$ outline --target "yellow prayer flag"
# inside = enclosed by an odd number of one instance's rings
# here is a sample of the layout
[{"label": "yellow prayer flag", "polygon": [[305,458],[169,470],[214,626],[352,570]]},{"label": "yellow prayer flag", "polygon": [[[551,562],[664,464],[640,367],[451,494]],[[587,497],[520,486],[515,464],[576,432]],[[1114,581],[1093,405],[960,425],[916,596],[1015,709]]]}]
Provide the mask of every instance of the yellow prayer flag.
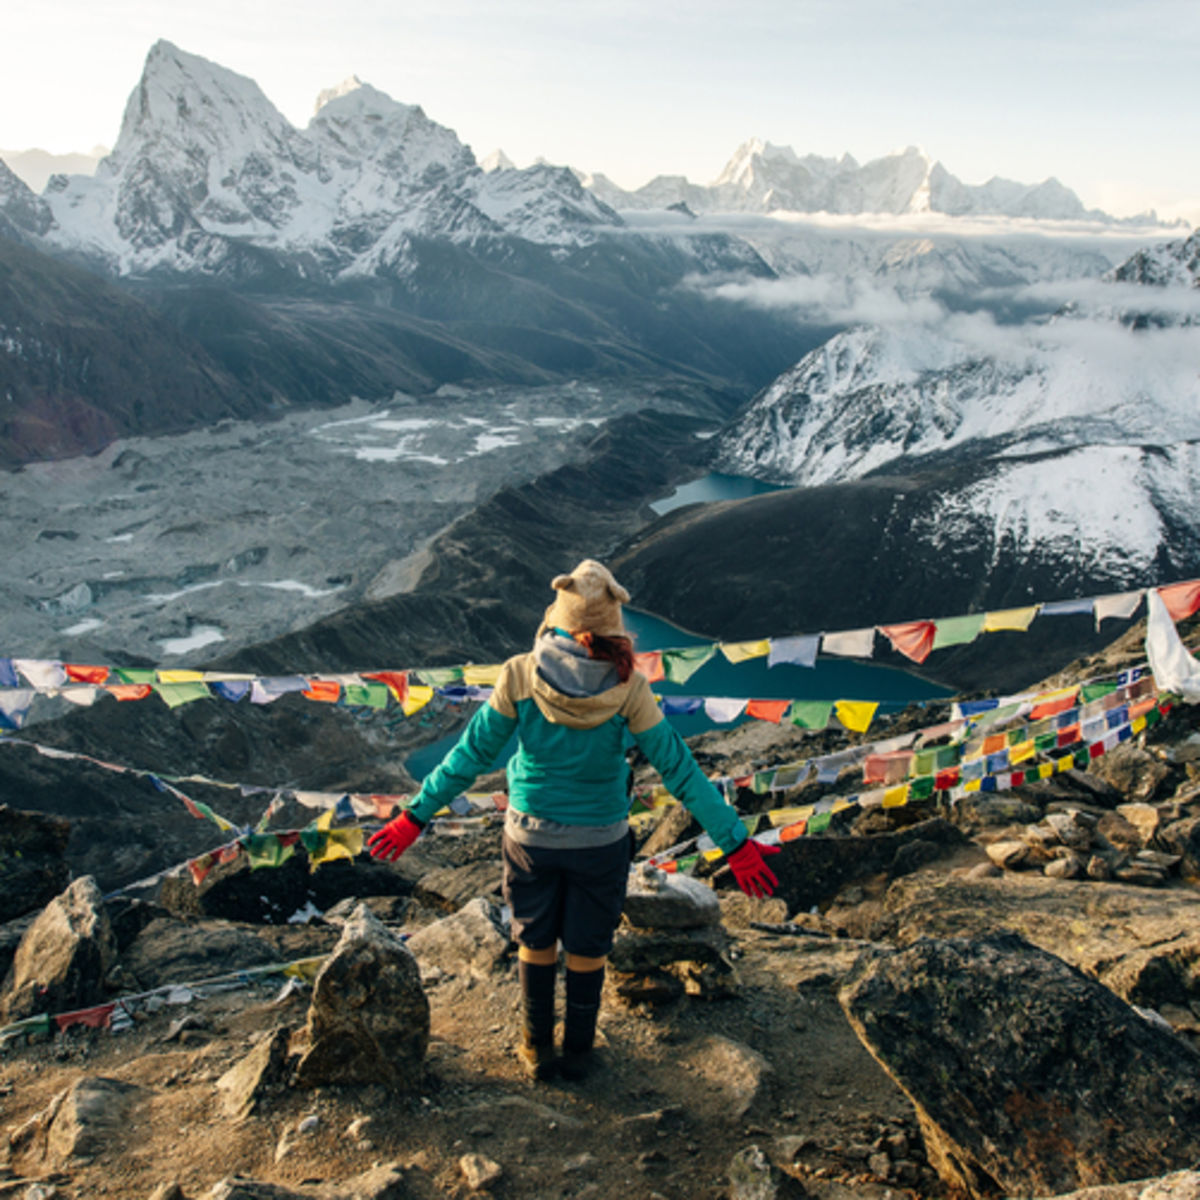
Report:
[{"label": "yellow prayer flag", "polygon": [[329,831],[332,827],[336,811],[336,806],[327,809],[315,820],[314,824],[316,829],[323,831]]},{"label": "yellow prayer flag", "polygon": [[1055,765],[1051,762],[1039,764],[1038,771],[1038,779],[1045,779],[1051,777],[1055,772]]},{"label": "yellow prayer flag", "polygon": [[1135,735],[1141,733],[1146,727],[1146,720],[1144,716],[1140,716],[1131,721],[1131,732]]},{"label": "yellow prayer flag", "polygon": [[835,715],[845,728],[854,732],[866,732],[870,725],[879,706],[878,702],[868,701],[860,701],[838,700],[835,704]]},{"label": "yellow prayer flag", "polygon": [[908,785],[901,785],[896,787],[885,790],[882,801],[882,807],[887,808],[903,806],[907,803],[909,795]]},{"label": "yellow prayer flag", "polygon": [[463,682],[470,686],[493,686],[498,678],[503,664],[479,665],[469,664],[463,667]]},{"label": "yellow prayer flag", "polygon": [[323,863],[342,858],[353,859],[362,852],[364,841],[364,830],[357,828],[343,828],[330,830],[323,846],[315,855],[310,854],[310,865],[314,868]]},{"label": "yellow prayer flag", "polygon": [[320,956],[294,961],[288,964],[283,968],[281,973],[286,976],[298,978],[311,983],[319,972],[326,960],[326,956]]},{"label": "yellow prayer flag", "polygon": [[977,792],[981,790],[981,780],[974,780],[966,781],[962,786],[962,790],[965,792]]},{"label": "yellow prayer flag", "polygon": [[840,797],[835,799],[829,811],[833,813],[839,812],[854,806],[857,801],[844,797]]},{"label": "yellow prayer flag", "polygon": [[714,848],[703,853],[703,856],[706,861],[715,861],[723,856],[723,852],[718,848]]},{"label": "yellow prayer flag", "polygon": [[434,694],[434,690],[431,686],[410,684],[405,698],[402,703],[402,708],[405,716],[409,716],[417,712],[430,702]]},{"label": "yellow prayer flag", "polygon": [[1073,769],[1074,765],[1073,756],[1069,754],[1058,759],[1055,763],[1056,772],[1061,773]]},{"label": "yellow prayer flag", "polygon": [[654,813],[649,811],[629,815],[628,822],[631,828],[636,832],[640,834],[644,828],[656,824],[657,819]]},{"label": "yellow prayer flag", "polygon": [[770,812],[766,814],[770,823],[774,827],[790,824],[807,818],[813,814],[814,810],[812,805],[781,808]]},{"label": "yellow prayer flag", "polygon": [[658,784],[653,787],[649,797],[652,807],[658,807],[676,802],[674,796],[664,784]]},{"label": "yellow prayer flag", "polygon": [[739,663],[750,659],[767,656],[770,651],[770,644],[769,639],[756,640],[731,643],[719,643],[719,648],[730,663]]},{"label": "yellow prayer flag", "polygon": [[160,669],[157,673],[158,681],[164,683],[176,683],[199,682],[204,680],[204,673],[198,671],[185,669]]},{"label": "yellow prayer flag", "polygon": [[1034,740],[1030,740],[1011,747],[1009,751],[1009,759],[1011,766],[1034,757],[1036,753],[1035,744]]},{"label": "yellow prayer flag", "polygon": [[986,613],[983,628],[985,632],[994,632],[1007,630],[1026,631],[1038,613],[1041,605],[1032,606],[995,611]]}]

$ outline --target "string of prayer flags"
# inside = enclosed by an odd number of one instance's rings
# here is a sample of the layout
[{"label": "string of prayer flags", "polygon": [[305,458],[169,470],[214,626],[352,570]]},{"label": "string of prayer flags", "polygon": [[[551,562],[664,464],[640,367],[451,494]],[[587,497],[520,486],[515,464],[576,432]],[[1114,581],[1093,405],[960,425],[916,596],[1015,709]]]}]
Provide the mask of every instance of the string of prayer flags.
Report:
[{"label": "string of prayer flags", "polygon": [[896,625],[880,626],[880,632],[886,636],[895,650],[917,663],[923,663],[933,649],[936,632],[936,627],[933,621],[923,620]]}]

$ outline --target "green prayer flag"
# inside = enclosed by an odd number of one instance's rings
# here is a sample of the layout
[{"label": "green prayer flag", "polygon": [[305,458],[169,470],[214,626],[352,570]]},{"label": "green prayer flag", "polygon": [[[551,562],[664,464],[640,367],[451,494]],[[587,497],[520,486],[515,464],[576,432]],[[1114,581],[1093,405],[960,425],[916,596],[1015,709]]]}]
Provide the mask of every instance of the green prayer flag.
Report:
[{"label": "green prayer flag", "polygon": [[685,873],[693,868],[700,859],[700,855],[693,855],[677,860],[677,869],[679,873]]},{"label": "green prayer flag", "polygon": [[1161,720],[1163,713],[1156,707],[1151,709],[1145,714],[1145,718],[1147,727],[1151,727],[1155,725]]},{"label": "green prayer flag", "polygon": [[824,729],[828,726],[834,705],[832,701],[795,701],[787,712],[785,719],[796,726],[809,729]]},{"label": "green prayer flag", "polygon": [[936,650],[946,647],[970,643],[981,633],[987,614],[979,613],[962,616],[942,619],[935,621],[935,634],[932,649]]},{"label": "green prayer flag", "polygon": [[356,706],[365,706],[378,709],[384,709],[388,706],[389,690],[385,684],[374,682],[362,685],[346,685],[343,690],[343,702],[347,705]]},{"label": "green prayer flag", "polygon": [[931,775],[912,780],[909,786],[909,800],[923,800],[931,797],[934,790],[935,778]]},{"label": "green prayer flag", "polygon": [[685,682],[716,654],[716,644],[710,644],[665,651],[661,654],[661,663],[665,677],[670,682],[680,684]]},{"label": "green prayer flag", "polygon": [[936,769],[943,770],[957,765],[961,760],[961,745],[949,745],[938,748],[936,754]]},{"label": "green prayer flag", "polygon": [[828,829],[832,820],[833,814],[830,810],[829,812],[823,812],[815,813],[808,818],[806,828],[806,832],[813,834],[823,832]]},{"label": "green prayer flag", "polygon": [[199,681],[176,683],[156,683],[152,685],[154,690],[171,709],[204,698],[209,698],[211,694],[206,683]]},{"label": "green prayer flag", "polygon": [[1086,703],[1113,693],[1117,690],[1117,684],[1111,680],[1101,682],[1089,683],[1082,685],[1080,694],[1082,702]]},{"label": "green prayer flag", "polygon": [[1017,727],[1006,731],[1006,744],[1010,747],[1020,744],[1028,739],[1028,735],[1027,730],[1023,727]]},{"label": "green prayer flag", "polygon": [[123,684],[154,684],[157,679],[157,670],[152,668],[144,669],[120,668],[115,671],[118,681]]},{"label": "green prayer flag", "polygon": [[423,683],[432,687],[447,686],[461,681],[463,677],[462,667],[449,667],[447,668],[420,668],[416,673]]},{"label": "green prayer flag", "polygon": [[1075,768],[1082,770],[1086,770],[1090,762],[1090,751],[1086,745],[1075,751],[1072,756]]},{"label": "green prayer flag", "polygon": [[1052,750],[1057,747],[1057,733],[1050,732],[1039,736],[1035,739],[1035,748],[1037,752],[1042,753]]},{"label": "green prayer flag", "polygon": [[271,834],[252,834],[240,839],[245,850],[252,870],[264,867],[278,867],[288,860],[294,853],[294,843],[284,845],[278,836]]},{"label": "green prayer flag", "polygon": [[756,794],[764,794],[770,791],[771,786],[774,781],[775,774],[774,769],[755,773],[752,780],[751,791]]},{"label": "green prayer flag", "polygon": [[913,758],[909,773],[916,776],[932,775],[936,768],[937,760],[936,751],[928,750],[916,753]]}]

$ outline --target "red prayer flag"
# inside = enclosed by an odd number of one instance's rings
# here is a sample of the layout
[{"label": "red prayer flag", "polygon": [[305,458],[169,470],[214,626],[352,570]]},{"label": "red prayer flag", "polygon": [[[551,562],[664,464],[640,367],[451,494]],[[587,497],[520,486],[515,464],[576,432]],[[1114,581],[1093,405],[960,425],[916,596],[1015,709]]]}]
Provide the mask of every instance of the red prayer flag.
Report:
[{"label": "red prayer flag", "polygon": [[807,819],[803,819],[790,825],[784,826],[780,831],[780,842],[787,842],[795,840],[805,834],[807,823]]},{"label": "red prayer flag", "polygon": [[109,673],[109,668],[104,666],[93,666],[63,663],[63,668],[68,678],[75,682],[98,684],[102,684],[107,680]]},{"label": "red prayer flag", "polygon": [[337,681],[316,679],[310,679],[308,689],[304,690],[303,695],[310,700],[331,703],[336,703],[340,697],[341,687]]},{"label": "red prayer flag", "polygon": [[1032,707],[1029,715],[1032,720],[1039,720],[1062,712],[1074,706],[1078,699],[1078,688],[1070,695],[1043,702]]},{"label": "red prayer flag", "polygon": [[665,679],[665,672],[662,665],[662,653],[658,651],[651,651],[633,655],[635,670],[646,677],[649,682],[653,683]]},{"label": "red prayer flag", "polygon": [[792,701],[788,700],[749,700],[745,711],[749,716],[775,723],[779,723],[787,710],[791,707]]},{"label": "red prayer flag", "polygon": [[938,772],[935,777],[935,790],[946,790],[957,786],[960,780],[961,774],[960,768],[956,766]]},{"label": "red prayer flag", "polygon": [[406,672],[384,671],[363,674],[361,678],[385,683],[395,700],[399,703],[403,703],[408,694],[408,677]]},{"label": "red prayer flag", "polygon": [[1178,622],[1195,613],[1200,607],[1200,580],[1193,580],[1157,588],[1157,590],[1173,622]]},{"label": "red prayer flag", "polygon": [[923,663],[932,650],[936,632],[936,624],[928,619],[901,624],[878,627],[880,631],[889,639],[894,649],[916,663]]},{"label": "red prayer flag", "polygon": [[118,684],[116,685],[106,685],[105,689],[119,701],[131,701],[144,699],[152,693],[152,687],[148,684]]},{"label": "red prayer flag", "polygon": [[109,1024],[110,1017],[115,1008],[115,1002],[93,1008],[56,1015],[54,1019],[58,1028],[63,1031],[74,1025],[82,1025],[92,1028],[106,1028]]}]

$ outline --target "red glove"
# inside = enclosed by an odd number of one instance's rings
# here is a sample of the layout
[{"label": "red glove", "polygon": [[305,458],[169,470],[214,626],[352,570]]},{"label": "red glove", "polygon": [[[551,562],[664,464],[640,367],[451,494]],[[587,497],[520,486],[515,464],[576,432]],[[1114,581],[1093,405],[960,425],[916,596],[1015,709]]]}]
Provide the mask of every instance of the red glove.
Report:
[{"label": "red glove", "polygon": [[393,862],[415,842],[423,830],[423,826],[412,817],[407,810],[398,816],[373,834],[367,841],[371,857]]},{"label": "red glove", "polygon": [[748,838],[739,848],[727,856],[728,864],[740,889],[746,894],[753,897],[766,897],[771,895],[778,884],[778,879],[765,862],[763,856],[781,853],[779,846],[761,845]]}]

